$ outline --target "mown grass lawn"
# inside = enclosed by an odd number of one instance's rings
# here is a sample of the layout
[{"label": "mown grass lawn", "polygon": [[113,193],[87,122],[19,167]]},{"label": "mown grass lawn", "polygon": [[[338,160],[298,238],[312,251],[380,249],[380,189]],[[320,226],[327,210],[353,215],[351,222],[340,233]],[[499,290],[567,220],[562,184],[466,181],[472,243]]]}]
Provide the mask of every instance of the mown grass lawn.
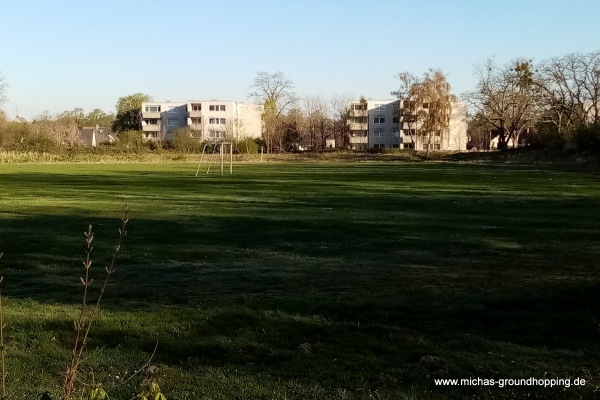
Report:
[{"label": "mown grass lawn", "polygon": [[[541,399],[597,398],[600,385],[600,176],[592,173],[518,166],[375,162],[338,164],[236,164],[233,176],[195,176],[194,164],[42,165],[0,165],[0,244],[6,326],[5,335],[10,399],[33,399],[48,391],[58,398],[73,336],[73,325],[80,297],[85,228],[91,223],[95,231],[93,276],[99,283],[116,235],[122,205],[132,207],[129,234],[112,283],[106,294],[102,316],[92,330],[83,380],[102,383],[113,399],[131,399],[143,375],[122,383],[137,368],[144,364],[159,342],[152,363],[158,367],[158,382],[169,399],[388,399],[536,398]],[[435,387],[434,378],[586,378],[584,387]],[[426,356],[440,357],[432,364]]]}]

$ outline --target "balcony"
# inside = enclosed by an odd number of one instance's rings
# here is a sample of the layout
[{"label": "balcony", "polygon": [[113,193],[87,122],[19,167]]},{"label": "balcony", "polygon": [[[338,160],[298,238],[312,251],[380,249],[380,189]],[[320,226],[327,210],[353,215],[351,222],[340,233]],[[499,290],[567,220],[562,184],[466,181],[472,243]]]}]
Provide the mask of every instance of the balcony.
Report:
[{"label": "balcony", "polygon": [[193,111],[188,111],[187,116],[189,118],[201,118],[202,116],[202,111],[198,110],[191,110]]},{"label": "balcony", "polygon": [[366,109],[362,110],[352,110],[352,108],[349,112],[349,115],[354,117],[358,116],[359,117],[365,117],[368,115],[368,111]]},{"label": "balcony", "polygon": [[147,125],[142,125],[142,131],[145,132],[158,132],[161,130],[159,124],[145,124]]},{"label": "balcony", "polygon": [[142,114],[142,118],[145,119],[160,119],[161,117],[161,113],[159,112],[143,112]]},{"label": "balcony", "polygon": [[200,123],[191,123],[188,125],[189,129],[196,131],[202,131],[203,129],[203,125]]},{"label": "balcony", "polygon": [[364,136],[360,137],[350,137],[349,140],[351,144],[355,144],[368,143],[368,138],[367,136]]}]

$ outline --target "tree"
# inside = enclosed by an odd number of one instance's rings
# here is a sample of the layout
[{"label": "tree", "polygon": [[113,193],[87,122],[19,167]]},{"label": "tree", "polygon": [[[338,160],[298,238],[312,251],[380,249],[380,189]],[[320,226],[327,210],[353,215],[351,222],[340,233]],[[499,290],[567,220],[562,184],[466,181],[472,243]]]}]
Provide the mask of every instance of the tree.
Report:
[{"label": "tree", "polygon": [[398,90],[392,92],[391,94],[397,97],[401,100],[401,107],[398,108],[398,113],[397,117],[402,120],[401,125],[407,124],[408,129],[403,131],[411,138],[411,146],[415,147],[416,141],[417,111],[416,106],[417,102],[411,99],[413,96],[413,87],[418,84],[419,80],[417,76],[405,71],[395,76],[400,82],[400,86]]},{"label": "tree", "polygon": [[350,144],[350,127],[349,120],[350,114],[348,106],[354,97],[348,94],[334,95],[330,100],[330,106],[333,116],[333,122],[332,120],[334,136],[337,146],[344,148],[349,148]]},{"label": "tree", "polygon": [[511,140],[514,147],[518,142],[520,135],[535,124],[539,104],[540,92],[539,82],[536,78],[530,61],[522,60],[517,60],[504,66],[499,66],[490,58],[485,65],[476,67],[476,74],[478,78],[477,90],[464,94],[464,99],[475,111],[482,116],[495,128],[494,135],[498,137],[498,148],[506,149]]},{"label": "tree", "polygon": [[494,128],[481,113],[478,113],[468,118],[468,126],[467,133],[469,138],[468,141],[468,148],[475,150],[486,150],[490,148],[491,133]]},{"label": "tree", "polygon": [[[403,121],[409,120],[409,130],[425,148],[428,155],[434,141],[440,144],[448,138],[450,127],[450,119],[453,104],[458,99],[450,93],[450,86],[441,70],[437,69],[431,69],[420,79],[407,72],[397,75],[401,82],[401,88],[393,93],[400,97],[404,105]],[[411,122],[415,127],[416,132],[412,133]]]},{"label": "tree", "polygon": [[[298,99],[294,91],[294,85],[292,81],[286,78],[282,72],[270,73],[262,71],[257,73],[253,83],[250,87],[251,92],[247,95],[256,103],[264,106],[264,136],[267,146],[267,151],[272,150],[274,146],[273,139],[277,131],[280,121],[280,117],[296,103]],[[282,150],[280,142],[278,150]]]},{"label": "tree", "polygon": [[112,126],[113,131],[120,132],[131,130],[141,130],[141,123],[142,103],[147,102],[152,100],[152,97],[146,94],[141,93],[138,93],[120,98],[119,99],[116,105],[117,114]]},{"label": "tree", "polygon": [[302,100],[304,111],[304,131],[308,136],[308,143],[311,151],[319,151],[326,148],[326,141],[331,131],[331,122],[327,115],[329,111],[327,102],[319,96],[307,96]]},{"label": "tree", "polygon": [[580,126],[588,123],[593,124],[600,122],[600,51],[586,54],[569,54],[565,56],[552,58],[541,63],[539,67],[541,77],[540,82],[543,107],[542,121],[554,125],[558,136],[562,137],[564,133],[571,133]]},{"label": "tree", "polygon": [[283,151],[288,152],[295,152],[299,150],[301,141],[301,125],[303,124],[304,116],[299,108],[293,108],[286,113],[286,115],[282,117],[282,140]]},{"label": "tree", "polygon": [[98,125],[104,127],[112,126],[112,124],[115,120],[115,116],[113,113],[107,114],[103,111],[99,109],[94,109],[85,116],[84,123],[87,126],[94,126]]},{"label": "tree", "polygon": [[83,108],[76,108],[71,111],[65,111],[57,116],[56,120],[61,122],[73,124],[78,127],[84,127],[85,114]]},{"label": "tree", "polygon": [[8,87],[8,82],[7,84],[4,77],[0,72],[0,107],[5,103],[7,99],[6,96],[6,91]]}]

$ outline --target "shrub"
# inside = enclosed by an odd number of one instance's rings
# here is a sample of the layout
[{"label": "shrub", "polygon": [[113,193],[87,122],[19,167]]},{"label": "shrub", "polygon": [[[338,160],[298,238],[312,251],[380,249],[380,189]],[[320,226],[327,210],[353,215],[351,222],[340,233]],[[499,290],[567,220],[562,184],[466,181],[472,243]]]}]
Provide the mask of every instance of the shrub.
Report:
[{"label": "shrub", "polygon": [[141,131],[129,131],[124,131],[119,133],[117,137],[118,140],[117,143],[118,146],[126,149],[133,149],[138,150],[144,147],[144,142]]},{"label": "shrub", "polygon": [[237,142],[235,146],[235,152],[239,154],[257,154],[259,151],[259,146],[256,142],[256,141],[250,138],[246,138]]},{"label": "shrub", "polygon": [[13,122],[9,122],[0,124],[0,148],[8,149],[12,149],[16,148],[18,144],[22,142],[31,135],[31,129],[29,125]]},{"label": "shrub", "polygon": [[193,138],[189,129],[184,128],[176,130],[170,143],[171,147],[176,150],[189,153],[197,153],[200,149],[200,145],[199,141]]},{"label": "shrub", "polygon": [[593,125],[586,126],[578,128],[575,132],[573,138],[575,144],[580,151],[600,151],[600,124],[595,124]]}]

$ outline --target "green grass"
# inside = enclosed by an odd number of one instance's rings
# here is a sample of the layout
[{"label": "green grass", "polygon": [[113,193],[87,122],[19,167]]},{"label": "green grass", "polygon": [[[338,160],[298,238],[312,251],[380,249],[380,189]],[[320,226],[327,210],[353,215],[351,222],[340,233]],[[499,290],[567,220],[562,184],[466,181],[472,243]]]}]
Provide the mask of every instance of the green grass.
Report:
[{"label": "green grass", "polygon": [[[146,361],[159,341],[153,363],[159,366],[159,384],[169,399],[388,399],[537,398],[542,399],[595,398],[600,382],[600,277],[597,270],[600,251],[600,176],[591,173],[534,167],[427,163],[366,162],[325,164],[244,164],[235,166],[234,176],[195,176],[194,164],[46,165],[5,164],[0,167],[0,243],[6,300],[7,383],[11,398],[34,399],[47,390],[57,396],[68,360],[80,290],[85,229],[91,222],[95,230],[94,277],[99,282],[115,238],[122,206],[127,203],[132,209],[129,233],[114,279],[106,294],[102,317],[91,331],[85,381],[102,382],[113,398],[130,399],[140,379],[118,384]],[[589,383],[582,388],[486,387],[435,387],[433,378],[470,378],[584,377]],[[443,357],[446,367],[435,371],[419,360],[428,355]]]}]

